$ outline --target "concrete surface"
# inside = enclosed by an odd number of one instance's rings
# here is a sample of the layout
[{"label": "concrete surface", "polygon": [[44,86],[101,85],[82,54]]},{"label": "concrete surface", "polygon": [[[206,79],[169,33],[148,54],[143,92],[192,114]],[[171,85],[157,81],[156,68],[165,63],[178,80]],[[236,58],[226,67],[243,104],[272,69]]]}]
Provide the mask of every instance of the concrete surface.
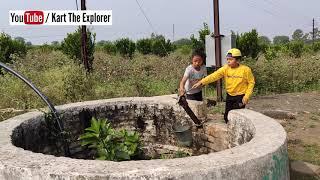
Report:
[{"label": "concrete surface", "polygon": [[[229,116],[228,132],[230,139],[230,143],[232,148],[217,152],[196,156],[174,159],[162,159],[118,162],[91,160],[75,159],[64,157],[58,157],[31,152],[15,146],[11,143],[11,136],[14,129],[22,123],[28,121],[42,118],[43,114],[39,112],[32,112],[17,116],[0,123],[0,180],[7,180],[91,180],[114,179],[122,180],[131,179],[185,179],[189,180],[222,179],[233,179],[254,180],[261,179],[265,180],[270,179],[289,179],[289,165],[288,160],[286,134],[281,125],[271,118],[256,112],[245,109],[230,111]],[[85,108],[93,108],[116,102],[120,103],[129,102],[141,103],[145,104],[152,103],[157,103],[159,110],[165,106],[171,106],[176,114],[183,113],[172,96],[159,96],[161,97],[137,98],[121,98],[77,103],[60,106],[57,108],[60,112],[65,111],[73,112],[78,109]]]}]

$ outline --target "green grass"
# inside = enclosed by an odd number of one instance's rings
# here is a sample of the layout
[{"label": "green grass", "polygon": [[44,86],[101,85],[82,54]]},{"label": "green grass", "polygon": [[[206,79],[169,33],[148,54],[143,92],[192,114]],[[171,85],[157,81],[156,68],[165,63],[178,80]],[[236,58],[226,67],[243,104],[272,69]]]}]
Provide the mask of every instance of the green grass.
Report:
[{"label": "green grass", "polygon": [[305,144],[301,142],[296,142],[298,143],[288,143],[288,150],[289,158],[292,160],[298,160],[308,162],[312,164],[319,165],[320,165],[320,146],[316,144]]}]

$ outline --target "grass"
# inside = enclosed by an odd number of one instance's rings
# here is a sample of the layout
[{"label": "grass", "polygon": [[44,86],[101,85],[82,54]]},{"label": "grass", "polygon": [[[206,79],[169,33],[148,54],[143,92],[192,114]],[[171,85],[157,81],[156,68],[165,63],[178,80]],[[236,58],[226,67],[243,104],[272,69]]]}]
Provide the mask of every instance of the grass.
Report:
[{"label": "grass", "polygon": [[297,160],[308,162],[312,164],[319,165],[320,167],[320,146],[316,144],[304,144],[304,143],[300,141],[298,142],[294,142],[296,143],[290,142],[288,144],[288,150],[289,158],[292,160]]},{"label": "grass", "polygon": [[20,112],[9,111],[3,112],[5,111],[0,111],[0,122],[2,121],[18,115],[25,113],[27,111],[18,111]]}]

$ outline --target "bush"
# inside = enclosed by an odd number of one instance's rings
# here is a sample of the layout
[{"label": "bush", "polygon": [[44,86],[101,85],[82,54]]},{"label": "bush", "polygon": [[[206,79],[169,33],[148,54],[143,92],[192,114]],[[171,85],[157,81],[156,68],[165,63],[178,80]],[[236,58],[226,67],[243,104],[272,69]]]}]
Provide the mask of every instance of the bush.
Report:
[{"label": "bush", "polygon": [[78,67],[74,67],[70,68],[68,72],[64,74],[63,81],[64,92],[64,96],[69,102],[82,101],[86,100],[86,97],[93,97],[94,95],[94,91],[93,89],[94,85],[94,81],[90,78],[91,77],[86,75],[86,73],[82,67],[76,66]]},{"label": "bush", "polygon": [[158,56],[163,57],[169,55],[170,52],[174,50],[174,46],[171,44],[170,40],[166,40],[164,36],[160,35],[154,35],[154,33],[151,37],[152,43],[152,48],[151,46],[152,52],[153,54]]},{"label": "bush", "polygon": [[142,39],[137,41],[137,50],[141,53],[145,55],[147,54],[151,54],[152,52],[152,39],[148,39],[148,38],[146,39]]},{"label": "bush", "polygon": [[[74,59],[76,62],[80,64],[83,63],[81,59],[82,55],[81,50],[81,27],[80,27],[73,33],[68,33],[67,37],[62,41],[61,46],[62,51],[72,59]],[[87,51],[89,66],[90,70],[92,67],[93,59],[94,59],[93,55],[95,50],[95,34],[91,33],[87,28]]]},{"label": "bush", "polygon": [[270,47],[266,49],[264,55],[265,58],[270,61],[276,58],[277,58],[277,53],[275,48],[272,48]]},{"label": "bush", "polygon": [[312,50],[315,52],[316,52],[320,51],[320,41],[315,42],[312,46]]},{"label": "bush", "polygon": [[301,57],[302,54],[304,49],[304,43],[301,41],[293,41],[289,43],[288,46],[289,54],[293,57],[297,58]]},{"label": "bush", "polygon": [[117,48],[116,46],[113,42],[107,41],[103,44],[103,50],[109,54],[111,55],[115,55],[117,52]]},{"label": "bush", "polygon": [[16,55],[20,57],[22,57],[26,55],[27,49],[25,42],[19,39],[17,39],[13,40],[10,36],[4,33],[1,33],[0,36],[0,62],[7,63],[11,63],[13,59],[12,55]]},{"label": "bush", "polygon": [[207,23],[203,23],[203,28],[198,31],[199,35],[199,39],[196,39],[194,35],[192,34],[190,38],[192,43],[192,46],[193,50],[200,51],[206,52],[205,51],[205,36],[210,34],[210,30],[208,25]]},{"label": "bush", "polygon": [[139,134],[135,132],[128,132],[124,130],[117,131],[112,128],[110,123],[105,120],[98,119],[92,118],[91,122],[91,126],[85,129],[85,133],[79,137],[82,146],[88,146],[93,149],[97,150],[97,158],[101,160],[121,161],[125,160],[129,160],[133,158],[138,155],[141,151],[140,150],[140,141]]},{"label": "bush", "polygon": [[131,60],[132,58],[136,48],[135,43],[131,40],[127,38],[123,38],[121,39],[116,41],[115,43],[116,49],[117,47],[117,52],[118,52],[124,57],[129,57]]},{"label": "bush", "polygon": [[236,40],[236,47],[241,50],[242,56],[250,57],[254,59],[257,57],[261,49],[259,45],[258,33],[257,32],[254,28],[251,32],[247,32],[240,35],[237,35]]}]

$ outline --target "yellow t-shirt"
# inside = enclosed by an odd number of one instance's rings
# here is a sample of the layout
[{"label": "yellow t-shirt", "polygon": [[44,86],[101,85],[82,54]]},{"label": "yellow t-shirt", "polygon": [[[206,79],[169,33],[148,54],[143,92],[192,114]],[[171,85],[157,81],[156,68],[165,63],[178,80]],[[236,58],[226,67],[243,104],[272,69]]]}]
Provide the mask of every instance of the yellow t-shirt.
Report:
[{"label": "yellow t-shirt", "polygon": [[225,85],[226,90],[229,95],[233,96],[245,94],[244,98],[248,100],[251,95],[252,94],[255,82],[254,77],[251,70],[248,66],[239,64],[239,66],[235,68],[231,68],[230,66],[226,65],[220,68],[216,71],[208,76],[202,79],[201,82],[204,86],[210,83],[218,80],[224,77]]}]

